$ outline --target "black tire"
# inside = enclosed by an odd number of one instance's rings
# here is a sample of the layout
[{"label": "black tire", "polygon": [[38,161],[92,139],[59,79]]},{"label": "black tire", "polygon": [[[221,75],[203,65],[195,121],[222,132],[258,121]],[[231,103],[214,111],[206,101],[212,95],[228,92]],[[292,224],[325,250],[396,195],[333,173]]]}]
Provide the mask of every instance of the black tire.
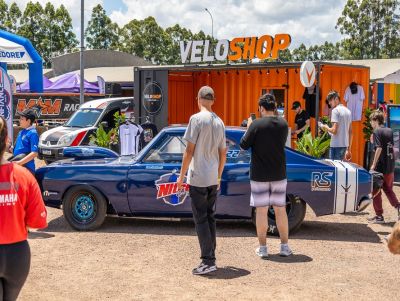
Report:
[{"label": "black tire", "polygon": [[91,186],[87,185],[77,185],[68,190],[63,199],[63,214],[68,223],[75,229],[81,231],[89,231],[94,230],[101,226],[105,219],[107,211],[107,202],[103,195],[98,190]]},{"label": "black tire", "polygon": [[[289,233],[292,233],[299,229],[304,219],[306,211],[306,203],[302,200],[292,195],[287,195],[286,200],[287,204],[286,209],[288,216],[289,229]],[[268,231],[267,229],[268,234],[275,236],[279,235],[278,229],[276,225],[275,217],[274,212],[272,207],[270,207],[268,213]],[[256,227],[256,219],[255,208],[253,211],[253,218],[252,216],[253,223]]]}]

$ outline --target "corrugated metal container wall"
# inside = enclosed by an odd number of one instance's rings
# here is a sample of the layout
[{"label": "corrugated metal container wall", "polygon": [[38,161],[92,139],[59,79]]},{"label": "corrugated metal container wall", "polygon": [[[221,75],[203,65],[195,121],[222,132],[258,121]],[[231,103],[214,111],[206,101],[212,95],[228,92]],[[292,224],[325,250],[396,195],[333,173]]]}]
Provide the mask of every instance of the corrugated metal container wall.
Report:
[{"label": "corrugated metal container wall", "polygon": [[[290,109],[294,101],[299,100],[304,108],[305,104],[303,94],[305,88],[300,84],[299,69],[273,68],[258,68],[256,69],[231,69],[192,71],[194,72],[174,71],[169,72],[168,93],[168,124],[187,123],[191,114],[198,112],[196,97],[198,89],[204,85],[210,85],[215,91],[216,101],[213,107],[214,111],[222,118],[226,125],[237,126],[252,113],[257,113],[257,103],[263,89],[284,89],[285,93],[284,99],[285,111],[289,125],[293,128],[294,124],[295,112]],[[366,98],[363,108],[367,106],[368,96],[369,70],[365,68],[347,67],[340,67],[323,65],[320,80],[320,86],[321,100],[319,104],[319,117],[323,111],[326,96],[330,90],[335,89],[343,96],[346,89],[353,80],[364,87]],[[361,121],[353,122],[353,162],[362,165],[364,144]],[[311,118],[311,127],[314,134],[315,124],[315,119]]]}]

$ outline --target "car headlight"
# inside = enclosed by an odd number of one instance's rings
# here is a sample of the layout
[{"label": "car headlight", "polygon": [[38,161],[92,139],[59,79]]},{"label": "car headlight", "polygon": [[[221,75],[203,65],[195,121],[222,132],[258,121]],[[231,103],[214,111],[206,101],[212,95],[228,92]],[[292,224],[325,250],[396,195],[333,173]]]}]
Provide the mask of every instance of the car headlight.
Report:
[{"label": "car headlight", "polygon": [[57,144],[59,146],[69,146],[72,142],[76,136],[75,134],[65,134],[67,135],[63,135],[59,140]]}]

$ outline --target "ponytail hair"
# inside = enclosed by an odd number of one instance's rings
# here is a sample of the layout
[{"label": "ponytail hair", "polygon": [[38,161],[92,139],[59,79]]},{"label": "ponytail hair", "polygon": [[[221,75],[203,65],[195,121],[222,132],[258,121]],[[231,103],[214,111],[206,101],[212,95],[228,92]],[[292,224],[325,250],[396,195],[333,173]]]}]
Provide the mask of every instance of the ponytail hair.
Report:
[{"label": "ponytail hair", "polygon": [[0,157],[2,157],[5,151],[7,144],[7,136],[8,132],[7,123],[5,119],[1,116],[0,117]]}]

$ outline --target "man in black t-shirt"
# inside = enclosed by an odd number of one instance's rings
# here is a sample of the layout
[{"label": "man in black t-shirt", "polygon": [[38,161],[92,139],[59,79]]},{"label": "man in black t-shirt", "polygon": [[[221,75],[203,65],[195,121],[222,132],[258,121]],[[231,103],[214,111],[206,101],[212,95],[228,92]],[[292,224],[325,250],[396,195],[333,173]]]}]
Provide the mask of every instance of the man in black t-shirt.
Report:
[{"label": "man in black t-shirt", "polygon": [[303,110],[299,101],[295,101],[292,106],[292,110],[295,110],[296,114],[295,119],[295,128],[292,133],[293,135],[297,133],[297,139],[300,139],[307,130],[309,128],[310,122],[310,117],[307,111]]},{"label": "man in black t-shirt", "polygon": [[288,134],[288,124],[282,117],[276,116],[276,102],[274,96],[270,94],[264,94],[260,99],[258,104],[261,117],[253,121],[251,117],[248,119],[247,130],[240,143],[241,148],[246,149],[251,148],[251,157],[250,176],[251,192],[250,205],[256,208],[256,225],[258,238],[260,247],[256,249],[256,254],[264,259],[268,257],[268,253],[266,243],[266,237],[268,225],[268,207],[273,206],[276,218],[276,222],[281,240],[280,256],[290,256],[292,252],[288,245],[288,219],[286,211],[286,188],[287,184],[286,171],[286,162],[285,145]]},{"label": "man in black t-shirt", "polygon": [[[394,152],[393,145],[394,147],[393,132],[391,128],[384,127],[384,113],[380,111],[374,111],[370,117],[370,122],[373,129],[373,135],[375,147],[375,154],[371,168],[371,170],[374,170],[383,174],[384,179],[382,189],[385,193],[391,205],[398,209],[398,218],[400,221],[400,203],[397,197],[393,191],[394,172],[395,164]],[[376,216],[368,219],[370,222],[377,223],[384,223],[382,203],[382,194],[380,190],[378,191],[373,191],[373,204]]]}]

